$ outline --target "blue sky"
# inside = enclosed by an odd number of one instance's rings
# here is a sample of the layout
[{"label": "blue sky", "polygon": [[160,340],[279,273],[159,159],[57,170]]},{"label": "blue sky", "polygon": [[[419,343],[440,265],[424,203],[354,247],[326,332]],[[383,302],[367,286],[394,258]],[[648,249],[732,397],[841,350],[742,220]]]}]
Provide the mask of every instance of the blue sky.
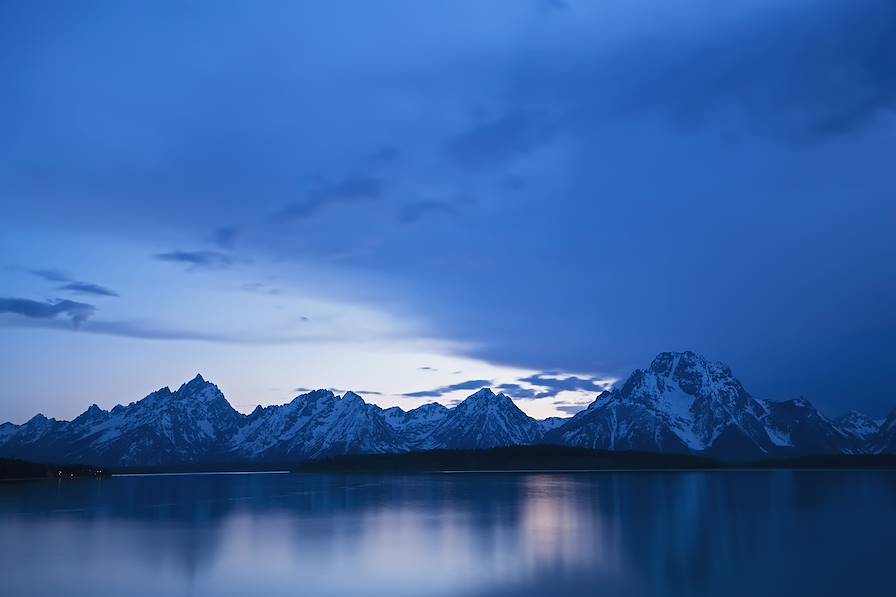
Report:
[{"label": "blue sky", "polygon": [[5,3],[0,10],[0,131],[0,378],[0,418],[21,422],[37,411],[69,418],[94,401],[105,407],[136,399],[162,385],[176,385],[199,372],[219,384],[237,408],[286,401],[301,387],[361,388],[382,405],[456,400],[482,381],[504,388],[534,416],[570,413],[592,399],[596,391],[665,350],[692,349],[729,364],[753,394],[768,398],[807,397],[832,414],[854,407],[880,416],[896,406],[890,375],[896,352],[896,250],[891,238],[896,218],[896,6],[887,0],[771,2],[594,2],[521,0],[514,2],[270,2],[261,7],[244,2],[72,3]]}]

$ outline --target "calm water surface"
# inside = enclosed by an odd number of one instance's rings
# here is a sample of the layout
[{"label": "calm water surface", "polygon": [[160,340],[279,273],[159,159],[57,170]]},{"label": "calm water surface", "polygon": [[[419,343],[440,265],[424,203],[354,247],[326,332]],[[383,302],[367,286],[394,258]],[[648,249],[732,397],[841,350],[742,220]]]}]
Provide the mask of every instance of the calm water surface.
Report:
[{"label": "calm water surface", "polygon": [[280,595],[487,596],[563,595],[647,596],[830,595],[893,594],[896,578],[893,561],[896,538],[896,474],[888,472],[749,472],[697,473],[461,474],[391,476],[266,474],[117,477],[110,480],[0,484],[0,591],[4,596],[123,595],[134,597],[169,595],[276,596]]}]

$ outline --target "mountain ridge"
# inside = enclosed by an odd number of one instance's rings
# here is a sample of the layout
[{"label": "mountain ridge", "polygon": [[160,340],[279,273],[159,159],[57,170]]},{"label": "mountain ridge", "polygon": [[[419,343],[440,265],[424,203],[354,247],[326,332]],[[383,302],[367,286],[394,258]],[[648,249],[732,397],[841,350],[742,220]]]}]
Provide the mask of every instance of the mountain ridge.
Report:
[{"label": "mountain ridge", "polygon": [[255,408],[249,415],[235,411],[217,386],[198,375],[173,392],[165,386],[134,402],[105,410],[93,404],[71,421],[61,421],[38,414],[22,425],[0,424],[0,456],[48,462],[89,463],[108,466],[146,466],[189,465],[230,460],[247,462],[304,461],[356,454],[389,454],[428,450],[466,450],[544,444],[604,450],[696,455],[730,461],[799,457],[811,454],[872,454],[896,452],[896,411],[879,422],[854,410],[832,420],[804,399],[772,401],[753,398],[727,366],[690,351],[659,353],[646,369],[637,369],[623,382],[599,394],[589,406],[572,417],[535,420],[524,413],[508,395],[483,387],[452,408],[432,402],[407,411],[397,407],[382,409],[349,390],[340,396],[329,390],[316,390],[299,395],[288,403]]}]

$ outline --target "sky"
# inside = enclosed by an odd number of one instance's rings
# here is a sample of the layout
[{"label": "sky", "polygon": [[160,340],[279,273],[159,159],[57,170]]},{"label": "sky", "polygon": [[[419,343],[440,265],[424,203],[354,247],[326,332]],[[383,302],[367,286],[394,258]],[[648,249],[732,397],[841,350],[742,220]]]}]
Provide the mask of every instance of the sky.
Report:
[{"label": "sky", "polygon": [[570,415],[663,350],[693,350],[728,364],[754,397],[771,399],[807,398],[831,416],[853,408],[880,417],[896,407],[892,374],[896,345],[896,5],[889,0],[607,1],[546,0],[345,2],[2,2],[0,10],[0,419],[21,423],[36,413],[71,419],[93,402],[105,408],[133,401],[164,385],[177,386],[201,371],[240,410],[287,401],[305,388],[353,389],[373,403],[411,408],[433,400],[451,404],[486,384],[504,391],[532,416]]}]

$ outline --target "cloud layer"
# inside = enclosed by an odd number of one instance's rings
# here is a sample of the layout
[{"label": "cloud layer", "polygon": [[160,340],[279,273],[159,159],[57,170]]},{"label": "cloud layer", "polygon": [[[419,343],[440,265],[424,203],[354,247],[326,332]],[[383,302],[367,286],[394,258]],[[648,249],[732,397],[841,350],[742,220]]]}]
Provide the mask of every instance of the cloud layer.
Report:
[{"label": "cloud layer", "polygon": [[44,302],[21,298],[0,297],[0,313],[12,313],[35,319],[53,319],[59,316],[67,317],[75,327],[82,325],[95,313],[96,309],[93,305],[69,300],[60,299]]},{"label": "cloud layer", "polygon": [[[751,392],[764,397],[807,396],[831,411],[851,406],[879,413],[893,405],[887,391],[896,350],[896,250],[890,237],[896,216],[896,180],[890,158],[896,151],[896,4],[888,0],[709,1],[419,3],[396,0],[396,10],[359,2],[350,21],[338,7],[282,5],[260,12],[224,3],[177,15],[153,2],[113,12],[92,7],[78,17],[29,4],[0,10],[0,39],[16,39],[16,51],[0,68],[11,92],[0,99],[3,250],[84,272],[111,287],[77,279],[55,269],[34,270],[30,285],[11,279],[7,296],[52,298],[48,290],[104,299],[122,294],[104,322],[86,303],[6,298],[5,312],[32,325],[66,327],[77,318],[82,329],[145,338],[200,337],[225,344],[234,338],[219,329],[230,313],[246,317],[245,338],[271,338],[270,321],[291,322],[277,334],[302,337],[303,305],[289,302],[292,294],[325,304],[353,303],[398,320],[422,321],[418,333],[458,347],[465,357],[531,371],[580,371],[510,380],[501,387],[518,397],[554,399],[562,391],[596,393],[602,380],[646,364],[658,351],[691,348],[729,363]],[[338,314],[313,320],[323,339],[365,327]],[[410,393],[433,398],[454,387],[446,371],[430,372],[432,389]],[[492,374],[469,371],[470,382],[483,381]]]}]

